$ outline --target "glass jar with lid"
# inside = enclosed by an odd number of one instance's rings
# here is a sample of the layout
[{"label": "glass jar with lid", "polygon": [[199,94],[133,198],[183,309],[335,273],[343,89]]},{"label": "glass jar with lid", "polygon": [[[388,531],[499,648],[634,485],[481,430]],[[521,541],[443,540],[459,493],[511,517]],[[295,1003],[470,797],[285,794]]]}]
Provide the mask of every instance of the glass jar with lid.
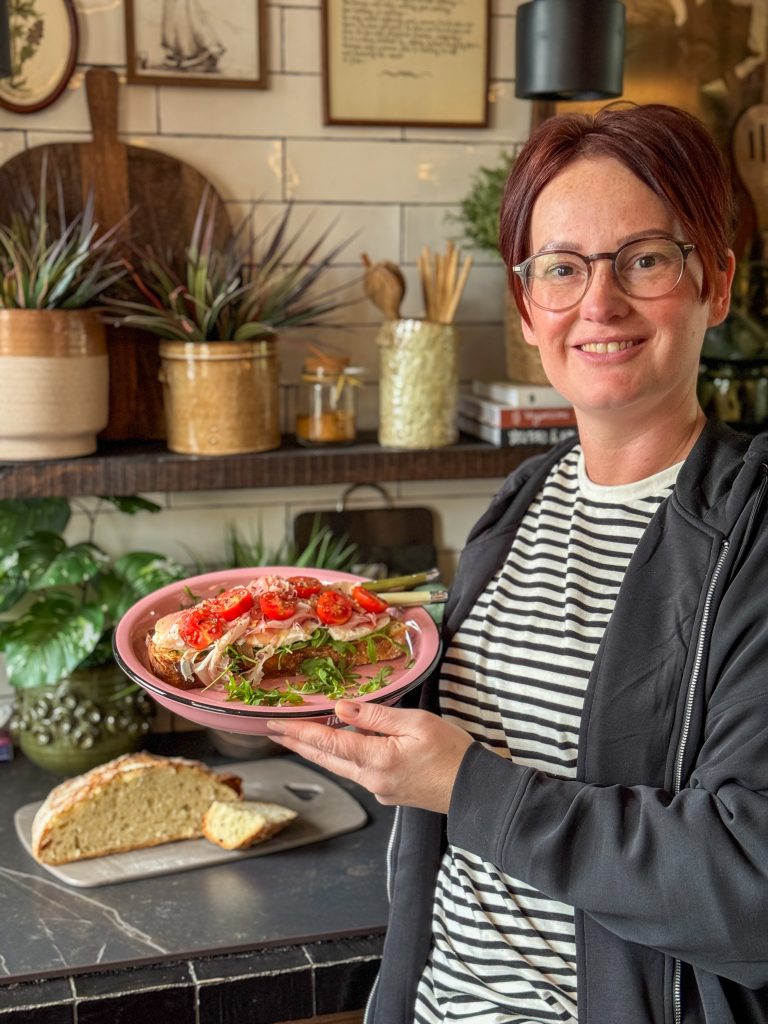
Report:
[{"label": "glass jar with lid", "polygon": [[297,441],[302,445],[313,446],[352,443],[356,436],[356,399],[355,392],[360,383],[361,367],[349,367],[349,358],[324,355],[308,356],[304,362],[299,391],[295,432]]}]

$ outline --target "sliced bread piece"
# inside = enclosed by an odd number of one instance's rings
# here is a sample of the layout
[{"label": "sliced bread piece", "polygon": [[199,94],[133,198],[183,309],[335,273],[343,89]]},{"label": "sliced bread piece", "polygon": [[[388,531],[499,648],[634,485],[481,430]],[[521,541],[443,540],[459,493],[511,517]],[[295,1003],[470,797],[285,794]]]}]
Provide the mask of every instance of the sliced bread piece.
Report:
[{"label": "sliced bread piece", "polygon": [[271,838],[297,818],[297,813],[291,809],[272,802],[242,800],[236,804],[220,801],[214,801],[203,816],[202,827],[203,835],[212,842],[228,850],[244,849]]}]

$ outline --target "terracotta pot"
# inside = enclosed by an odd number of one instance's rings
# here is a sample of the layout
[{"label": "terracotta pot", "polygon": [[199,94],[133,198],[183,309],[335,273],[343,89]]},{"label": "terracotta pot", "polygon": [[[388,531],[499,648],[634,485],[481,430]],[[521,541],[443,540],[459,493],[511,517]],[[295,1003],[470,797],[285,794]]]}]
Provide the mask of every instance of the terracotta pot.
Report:
[{"label": "terracotta pot", "polygon": [[79,774],[122,754],[136,750],[142,743],[149,728],[153,705],[145,693],[128,680],[115,663],[103,666],[77,670],[57,684],[20,690],[16,692],[11,730],[25,756],[47,771],[68,776]]},{"label": "terracotta pot", "polygon": [[108,359],[104,324],[93,310],[54,310],[4,309],[0,312],[0,460],[30,460],[81,456],[96,452],[98,433],[106,426],[108,418]]},{"label": "terracotta pot", "polygon": [[160,342],[161,368],[168,448],[179,453],[201,455],[227,455],[271,450],[280,447],[279,376],[276,341],[269,339],[249,342],[212,342],[208,343]]}]

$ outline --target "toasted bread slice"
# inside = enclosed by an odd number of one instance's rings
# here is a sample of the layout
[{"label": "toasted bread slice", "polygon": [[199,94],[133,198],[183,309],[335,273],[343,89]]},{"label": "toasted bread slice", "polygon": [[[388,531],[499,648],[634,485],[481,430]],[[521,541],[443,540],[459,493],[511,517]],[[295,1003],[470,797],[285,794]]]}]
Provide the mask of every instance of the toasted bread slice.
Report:
[{"label": "toasted bread slice", "polygon": [[237,850],[244,849],[273,837],[298,817],[297,812],[279,804],[261,801],[243,801],[237,804],[236,813],[231,813],[231,805],[223,801],[214,801],[203,816],[202,827],[203,835],[210,841],[228,850]]},{"label": "toasted bread slice", "polygon": [[[403,655],[407,634],[406,626],[398,620],[392,620],[372,638],[365,637],[348,643],[343,654],[330,645],[314,648],[303,646],[295,650],[287,650],[266,660],[263,667],[264,677],[288,676],[298,674],[303,661],[309,658],[320,658],[329,657],[335,664],[344,660],[348,666],[354,667],[397,659]],[[181,689],[194,689],[204,685],[195,677],[185,679],[180,670],[181,652],[174,650],[164,650],[155,646],[152,634],[148,634],[146,641],[149,663],[154,673],[162,680]]]}]

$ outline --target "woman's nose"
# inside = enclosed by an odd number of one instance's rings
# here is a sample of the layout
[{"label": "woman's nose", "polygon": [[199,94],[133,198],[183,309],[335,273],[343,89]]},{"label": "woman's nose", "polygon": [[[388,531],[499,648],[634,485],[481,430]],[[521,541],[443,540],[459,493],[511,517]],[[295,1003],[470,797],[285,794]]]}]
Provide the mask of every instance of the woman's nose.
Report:
[{"label": "woman's nose", "polygon": [[617,280],[610,259],[601,259],[593,262],[592,267],[592,274],[587,291],[581,303],[581,315],[588,320],[603,321],[618,316],[626,315],[629,308],[628,296],[623,292]]}]

